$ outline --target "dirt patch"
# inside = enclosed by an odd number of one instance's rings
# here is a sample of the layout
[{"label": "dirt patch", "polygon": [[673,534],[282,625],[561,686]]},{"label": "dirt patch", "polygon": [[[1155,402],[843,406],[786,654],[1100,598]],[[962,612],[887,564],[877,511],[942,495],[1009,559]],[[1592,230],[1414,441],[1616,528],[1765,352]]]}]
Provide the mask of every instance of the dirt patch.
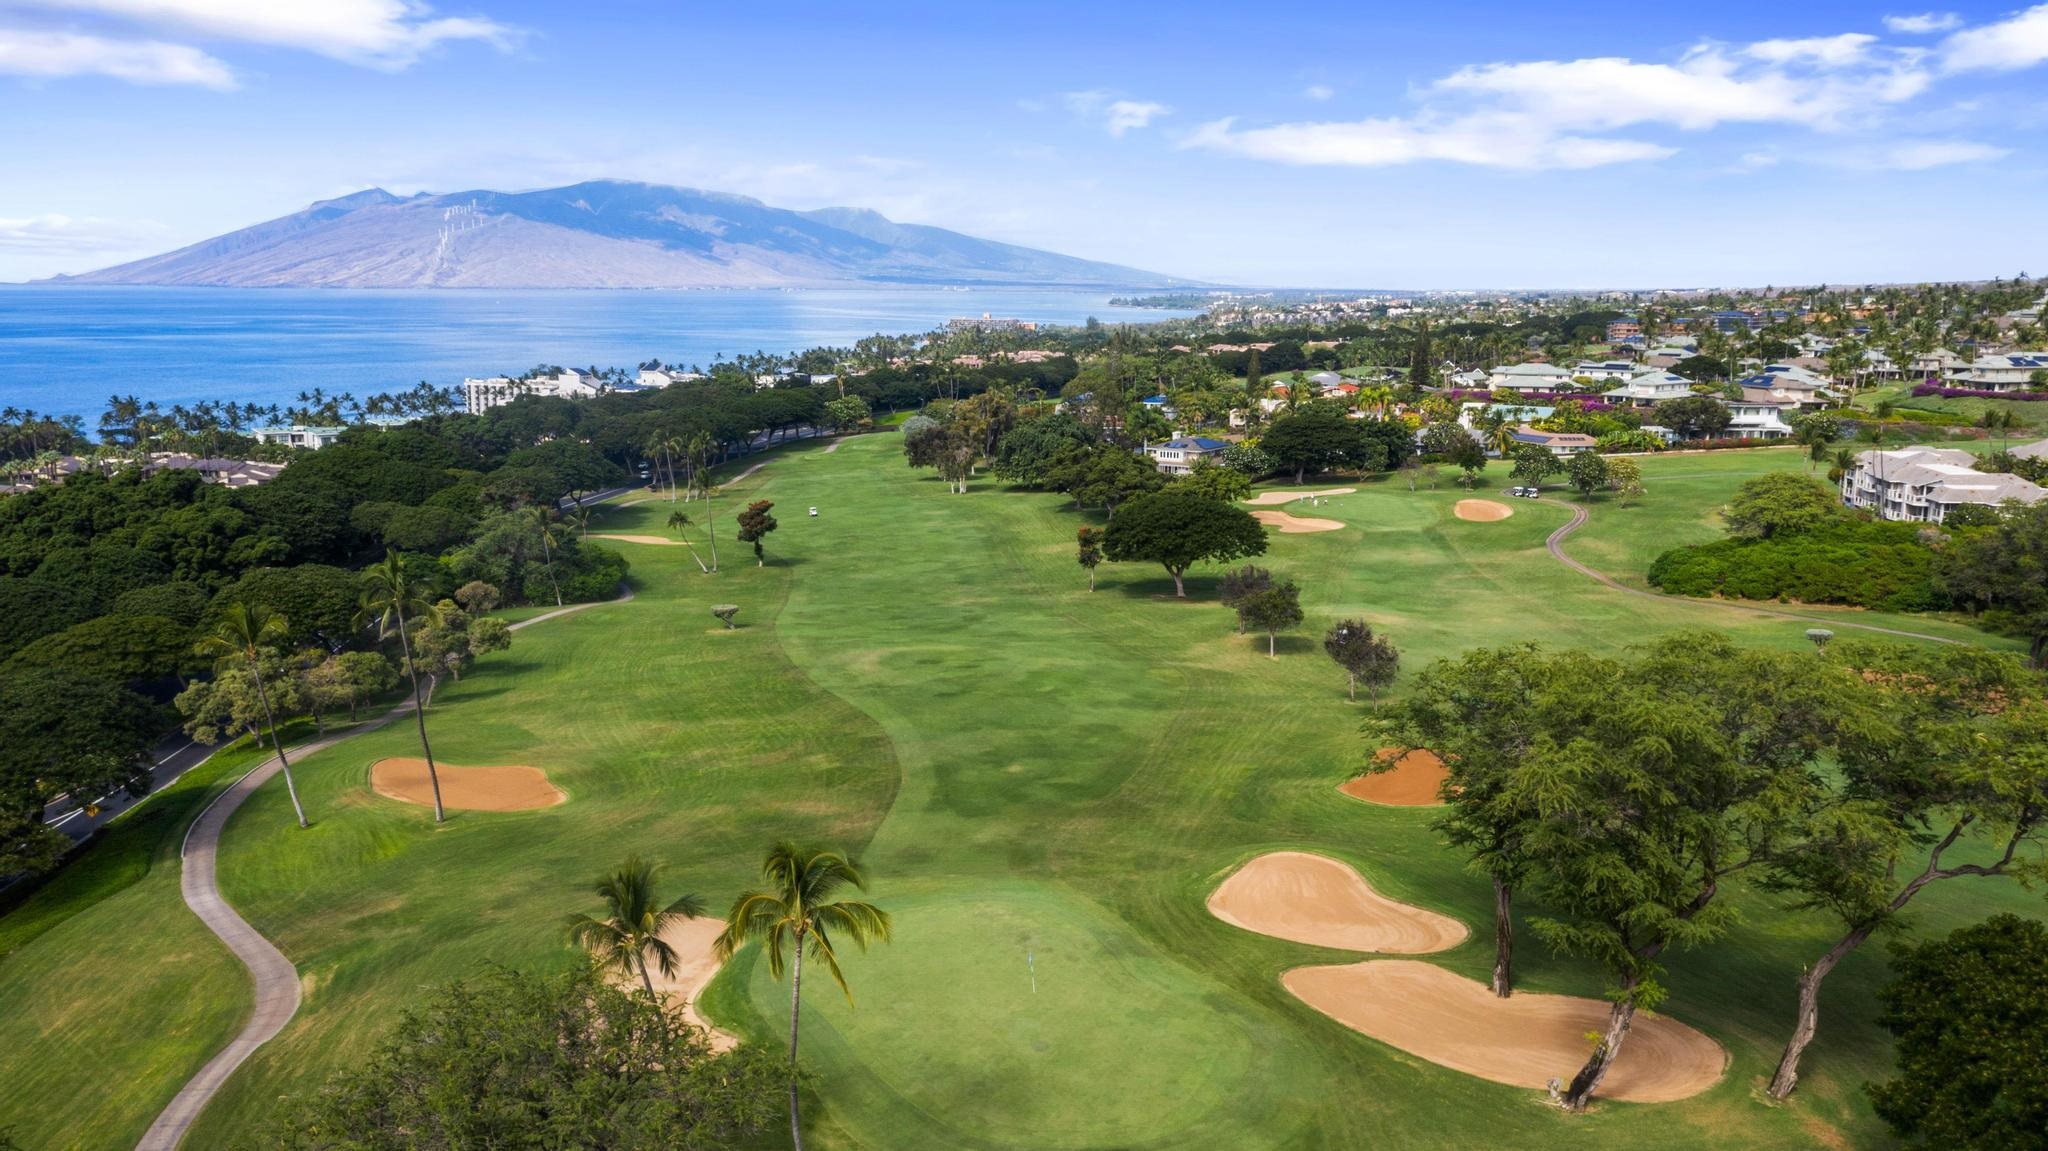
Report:
[{"label": "dirt patch", "polygon": [[1301,499],[1353,494],[1357,489],[1351,486],[1313,491],[1283,492],[1276,491],[1262,493],[1245,501],[1246,504],[1253,506],[1275,506],[1287,504]]},{"label": "dirt patch", "polygon": [[656,546],[683,546],[677,541],[657,536],[633,534],[590,533],[588,538],[610,540]]},{"label": "dirt patch", "polygon": [[[1401,757],[1395,767],[1388,771],[1354,778],[1341,785],[1339,790],[1350,797],[1372,803],[1393,806],[1428,806],[1441,804],[1440,789],[1448,773],[1439,756],[1425,749],[1416,749]],[[1391,758],[1397,749],[1387,748],[1380,751],[1375,758],[1384,761]]]},{"label": "dirt patch", "polygon": [[[436,762],[443,806],[450,809],[503,812],[544,808],[564,802],[567,796],[552,784],[541,769],[524,766],[490,766],[468,767]],[[373,790],[388,798],[432,808],[433,794],[425,759],[412,757],[379,759],[371,768],[370,777]]]},{"label": "dirt patch", "polygon": [[1313,517],[1298,517],[1282,511],[1266,510],[1254,510],[1251,514],[1262,523],[1275,528],[1284,534],[1304,534],[1339,530],[1345,526],[1343,522]]},{"label": "dirt patch", "polygon": [[[712,952],[712,943],[725,927],[724,921],[715,917],[698,917],[681,921],[664,930],[659,937],[676,951],[676,969],[674,977],[664,976],[657,967],[650,972],[654,988],[670,1010],[691,1025],[705,1031],[712,1049],[717,1052],[729,1051],[739,1043],[738,1037],[713,1026],[696,1010],[696,999],[721,967]],[[629,990],[638,990],[638,980],[622,976],[621,985]]]},{"label": "dirt patch", "polygon": [[1289,851],[1257,856],[1225,880],[1210,897],[1206,906],[1217,918],[1247,930],[1296,942],[1362,952],[1418,954],[1445,950],[1465,940],[1468,930],[1456,919],[1380,896],[1351,866],[1323,856]]},{"label": "dirt patch", "polygon": [[[1541,1090],[1552,1077],[1568,1082],[1590,1053],[1589,1032],[1604,1031],[1610,1005],[1600,1000],[1522,992],[1501,1000],[1485,985],[1419,960],[1385,960],[1338,966],[1301,967],[1284,973],[1282,984],[1298,998],[1346,1026],[1431,1062],[1496,1082]],[[1597,1094],[1604,1099],[1648,1103],[1682,1100],[1710,1088],[1724,1072],[1729,1056],[1713,1039],[1671,1018],[1638,1014],[1620,1053]]]},{"label": "dirt patch", "polygon": [[1457,502],[1454,506],[1454,514],[1458,519],[1475,522],[1495,522],[1509,518],[1515,511],[1509,506],[1492,500],[1464,499]]}]

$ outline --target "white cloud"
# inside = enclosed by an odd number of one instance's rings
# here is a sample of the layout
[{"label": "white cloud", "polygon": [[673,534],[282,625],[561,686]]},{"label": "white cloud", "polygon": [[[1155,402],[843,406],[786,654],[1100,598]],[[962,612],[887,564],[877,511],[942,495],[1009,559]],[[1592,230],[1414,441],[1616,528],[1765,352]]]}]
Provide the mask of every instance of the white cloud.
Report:
[{"label": "white cloud", "polygon": [[518,30],[483,17],[436,17],[427,5],[410,0],[15,0],[15,4],[66,12],[92,14],[177,29],[200,36],[299,49],[366,66],[395,69],[408,66],[433,47],[451,41],[481,41],[506,50],[518,40]]},{"label": "white cloud", "polygon": [[149,40],[121,40],[74,33],[0,28],[0,74],[50,78],[84,75],[103,75],[145,85],[190,85],[228,91],[236,86],[234,75],[224,62],[192,46]]},{"label": "white cloud", "polygon": [[1146,128],[1155,119],[1170,114],[1172,108],[1162,103],[1118,98],[1103,89],[1065,93],[1062,98],[1069,110],[1079,117],[1100,120],[1105,130],[1112,136],[1121,137],[1131,130]]},{"label": "white cloud", "polygon": [[1961,24],[1961,16],[1951,12],[1930,12],[1913,15],[1883,17],[1883,22],[1889,31],[1904,35],[1921,35],[1953,29]]},{"label": "white cloud", "polygon": [[1305,89],[1302,94],[1304,98],[1314,101],[1326,101],[1334,97],[1335,93],[1334,89],[1327,85],[1315,84]]},{"label": "white cloud", "polygon": [[1648,63],[1617,57],[1484,64],[1460,69],[1417,92],[1421,107],[1413,115],[1239,128],[1235,117],[1206,124],[1182,144],[1290,163],[1376,166],[1435,160],[1511,169],[1580,168],[1669,157],[1677,149],[1654,140],[1601,134],[1654,126],[1698,133],[1727,124],[1789,124],[1821,131],[1839,130],[1922,93],[1931,82],[1920,51],[1882,48],[1866,33],[1763,42],[1738,47],[1702,44],[1673,63]]},{"label": "white cloud", "polygon": [[74,218],[54,213],[34,217],[0,218],[0,252],[40,255],[74,255],[126,249],[160,240],[166,232],[160,225],[93,218]]},{"label": "white cloud", "polygon": [[1886,151],[1883,158],[1886,165],[1898,169],[1918,171],[1958,164],[1996,160],[2012,154],[2010,148],[1965,141],[1918,141],[1895,145]]},{"label": "white cloud", "polygon": [[1170,108],[1162,103],[1144,101],[1116,100],[1107,106],[1104,128],[1113,136],[1121,136],[1130,129],[1146,127],[1156,118],[1170,113]]},{"label": "white cloud", "polygon": [[2003,21],[1955,32],[1941,43],[1939,53],[1943,67],[1950,72],[1981,70],[2018,70],[2048,61],[2048,4],[2038,4]]},{"label": "white cloud", "polygon": [[1233,118],[1205,124],[1183,143],[1183,147],[1203,147],[1249,157],[1300,165],[1385,166],[1432,160],[1511,169],[1580,169],[1630,161],[1660,159],[1673,155],[1675,149],[1644,141],[1551,134],[1537,130],[1525,119],[1508,116],[1472,116],[1431,125],[1392,117],[1348,122],[1300,123],[1236,130]]},{"label": "white cloud", "polygon": [[1846,33],[1834,36],[1788,39],[1773,39],[1756,42],[1743,49],[1743,54],[1756,59],[1781,64],[1808,62],[1823,68],[1841,68],[1865,62],[1868,58],[1868,48],[1878,40],[1876,36],[1860,33]]}]

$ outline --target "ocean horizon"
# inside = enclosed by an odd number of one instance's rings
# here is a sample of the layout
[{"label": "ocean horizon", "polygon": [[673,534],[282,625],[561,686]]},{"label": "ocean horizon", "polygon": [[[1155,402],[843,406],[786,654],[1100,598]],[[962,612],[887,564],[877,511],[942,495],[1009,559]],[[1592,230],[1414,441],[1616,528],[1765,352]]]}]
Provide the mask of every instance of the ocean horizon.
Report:
[{"label": "ocean horizon", "polygon": [[537,365],[629,367],[651,359],[687,366],[752,352],[787,353],[817,346],[845,346],[866,335],[925,332],[953,318],[989,315],[1053,324],[1141,322],[1192,315],[1186,311],[1108,306],[1108,291],[993,287],[676,290],[640,289],[330,289],[0,285],[0,405],[96,420],[110,395],[133,395],[164,407],[208,401],[287,405],[314,388],[363,396],[428,384],[458,386],[465,377],[520,373]]}]

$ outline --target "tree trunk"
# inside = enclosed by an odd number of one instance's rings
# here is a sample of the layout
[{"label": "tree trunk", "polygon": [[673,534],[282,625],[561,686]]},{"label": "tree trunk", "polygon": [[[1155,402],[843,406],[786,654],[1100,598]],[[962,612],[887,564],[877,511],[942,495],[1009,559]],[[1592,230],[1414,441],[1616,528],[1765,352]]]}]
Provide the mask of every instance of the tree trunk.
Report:
[{"label": "tree trunk", "polygon": [[429,774],[434,803],[435,822],[440,823],[446,821],[436,767],[433,760],[424,722],[425,703],[421,694],[418,671],[411,652],[402,609],[396,611],[408,676],[412,685],[418,731]]},{"label": "tree trunk", "polygon": [[1512,905],[1511,887],[1495,877],[1493,884],[1495,892],[1496,912],[1495,918],[1496,954],[1491,985],[1495,994],[1502,998],[1510,997],[1512,990],[1512,976],[1511,961],[1513,944]]},{"label": "tree trunk", "polygon": [[1621,1048],[1631,1027],[1636,1008],[1633,997],[1633,986],[1624,988],[1626,996],[1613,1004],[1607,1029],[1591,1056],[1575,1076],[1564,1097],[1564,1106],[1571,1111],[1583,1111],[1588,1105]]},{"label": "tree trunk", "polygon": [[1277,658],[1276,647],[1276,632],[1269,629],[1269,658]]},{"label": "tree trunk", "polygon": [[1792,1093],[1798,1081],[1798,1067],[1804,1051],[1816,1034],[1818,1019],[1818,996],[1821,983],[1840,961],[1864,942],[1875,928],[1872,924],[1852,929],[1798,980],[1799,997],[1795,1027],[1768,1088],[1768,1094],[1781,1101]]},{"label": "tree trunk", "polygon": [[306,829],[308,825],[290,770],[288,760],[279,738],[273,714],[267,700],[267,693],[260,672],[253,657],[251,663],[251,674],[257,688],[270,734],[271,742],[279,760],[289,795],[300,829]]},{"label": "tree trunk", "polygon": [[656,1006],[660,1008],[661,1002],[652,982],[645,954],[643,952],[638,958],[638,963],[643,980],[643,984],[651,1000]]},{"label": "tree trunk", "polygon": [[718,558],[715,540],[715,515],[711,507],[711,499],[710,486],[707,481],[705,488],[707,538],[711,551],[711,560],[710,571],[715,573],[718,568]]},{"label": "tree trunk", "polygon": [[551,553],[551,545],[548,532],[548,526],[544,521],[541,525],[541,532],[545,558],[555,599],[559,608],[563,606]]},{"label": "tree trunk", "polygon": [[1182,572],[1168,567],[1169,572],[1173,579],[1176,590],[1176,598],[1186,598],[1182,574]]},{"label": "tree trunk", "polygon": [[1305,480],[1305,467],[1297,467],[1296,472],[1296,483],[1298,487],[1303,484]]},{"label": "tree trunk", "polygon": [[1355,702],[1357,678],[1355,674],[1349,674],[1349,678],[1347,695],[1350,702]]},{"label": "tree trunk", "polygon": [[1095,572],[1092,566],[1088,568],[1089,590],[1092,593],[1095,589]]},{"label": "tree trunk", "polygon": [[804,941],[803,934],[798,932],[792,963],[792,987],[789,1050],[789,1077],[788,1093],[793,1146],[794,1151],[802,1151],[799,1109],[797,1071],[801,974]]}]

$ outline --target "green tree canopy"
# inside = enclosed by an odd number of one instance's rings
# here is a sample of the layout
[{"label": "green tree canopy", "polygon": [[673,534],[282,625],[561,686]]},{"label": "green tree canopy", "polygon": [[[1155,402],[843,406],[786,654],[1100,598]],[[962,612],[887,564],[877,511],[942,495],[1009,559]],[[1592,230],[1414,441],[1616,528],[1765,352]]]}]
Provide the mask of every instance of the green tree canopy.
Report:
[{"label": "green tree canopy", "polygon": [[1196,562],[1224,563],[1265,553],[1267,544],[1266,529],[1248,511],[1189,491],[1164,490],[1132,499],[1106,528],[1103,553],[1113,562],[1158,562],[1173,578],[1177,597],[1185,598],[1184,572]]},{"label": "green tree canopy", "polygon": [[1765,539],[1814,531],[1841,516],[1838,497],[1827,486],[1812,478],[1795,472],[1770,472],[1744,482],[1721,513],[1731,533]]}]

